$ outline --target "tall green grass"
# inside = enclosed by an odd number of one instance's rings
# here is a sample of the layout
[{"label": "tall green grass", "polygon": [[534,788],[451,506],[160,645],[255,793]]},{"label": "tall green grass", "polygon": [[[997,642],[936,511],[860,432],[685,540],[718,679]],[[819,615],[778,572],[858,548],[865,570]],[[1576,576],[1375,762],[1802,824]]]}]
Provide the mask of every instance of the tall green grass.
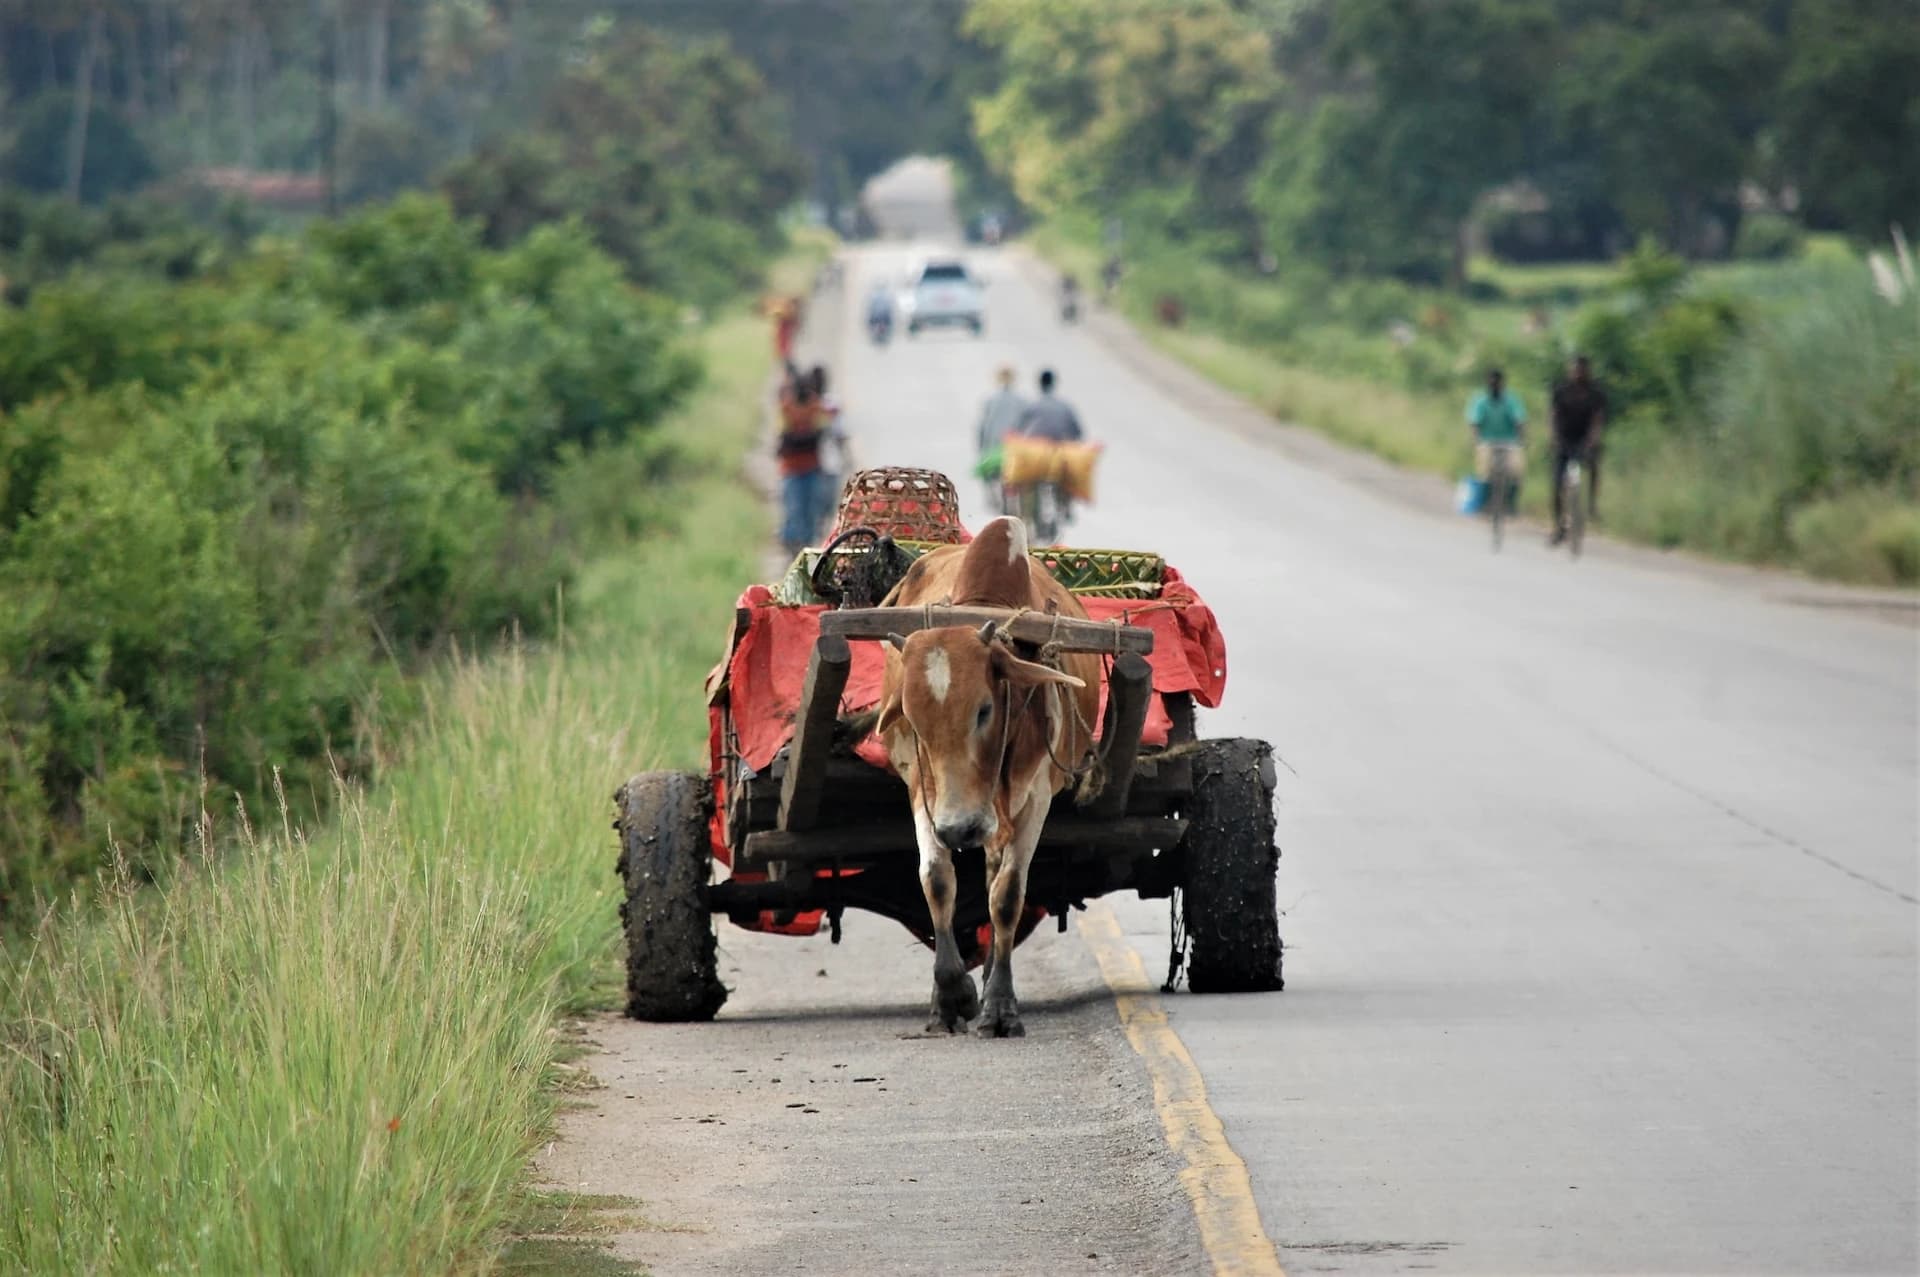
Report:
[{"label": "tall green grass", "polygon": [[226,812],[209,815],[203,856],[156,890],[109,883],[97,899],[63,908],[11,948],[0,981],[0,1272],[416,1273],[490,1267],[533,1144],[551,1113],[556,1013],[604,999],[617,933],[609,795],[630,770],[699,763],[705,743],[701,678],[716,655],[734,594],[754,574],[767,516],[738,478],[738,457],[756,436],[768,359],[761,323],[743,315],[717,323],[705,338],[712,378],[676,419],[678,517],[669,530],[587,567],[556,642],[459,660],[429,687],[425,720],[389,750],[394,761],[372,791],[343,793],[338,819],[309,840],[291,827],[240,831]]}]

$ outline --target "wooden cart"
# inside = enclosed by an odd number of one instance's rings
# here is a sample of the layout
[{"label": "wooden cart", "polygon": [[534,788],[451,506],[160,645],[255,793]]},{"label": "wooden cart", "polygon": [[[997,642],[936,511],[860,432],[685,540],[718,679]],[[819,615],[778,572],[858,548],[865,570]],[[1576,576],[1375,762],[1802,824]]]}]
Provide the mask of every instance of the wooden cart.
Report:
[{"label": "wooden cart", "polygon": [[[801,666],[737,659],[754,626],[802,619],[767,615],[780,602],[753,595],[736,615],[727,663],[716,672],[710,773],[648,773],[630,779],[615,796],[628,956],[628,1012],[648,1020],[710,1019],[727,996],[716,972],[714,915],[755,930],[808,935],[826,927],[837,943],[848,910],[890,917],[927,941],[931,935],[906,787],[884,764],[870,738],[872,716],[849,706],[849,685],[857,665],[870,676],[878,639],[927,627],[996,622],[1029,660],[1064,651],[1094,651],[1109,657],[1094,785],[1056,797],[1032,864],[1021,938],[1049,915],[1065,931],[1071,911],[1100,896],[1123,891],[1173,900],[1170,987],[1184,962],[1188,984],[1198,992],[1272,990],[1282,987],[1282,948],[1276,919],[1273,750],[1258,739],[1198,739],[1192,692],[1155,690],[1155,631],[1142,625],[957,607],[901,609],[807,605],[817,621],[797,695],[780,701],[785,741],[757,767],[740,717],[754,701],[744,680],[793,677]],[[956,936],[973,961],[990,933],[981,852],[957,853]],[[1155,740],[1142,739],[1151,716]]]}]

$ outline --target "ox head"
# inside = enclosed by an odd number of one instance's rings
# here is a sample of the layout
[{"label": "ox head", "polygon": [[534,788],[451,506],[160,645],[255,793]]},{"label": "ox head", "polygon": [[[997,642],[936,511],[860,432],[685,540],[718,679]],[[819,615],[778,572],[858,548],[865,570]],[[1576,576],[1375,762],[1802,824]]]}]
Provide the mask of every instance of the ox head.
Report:
[{"label": "ox head", "polygon": [[[962,627],[925,630],[906,638],[890,635],[898,664],[876,726],[883,737],[905,728],[917,738],[911,788],[940,841],[950,849],[984,846],[1000,832],[1008,785],[1045,760],[1044,743],[1049,728],[1043,708],[1052,698],[1027,695],[1049,685],[1084,688],[1083,680],[1045,665],[1021,659],[995,637],[991,623],[977,631]],[[1036,730],[1022,731],[1017,715],[1037,714]],[[1018,758],[1023,740],[1038,758]]]}]

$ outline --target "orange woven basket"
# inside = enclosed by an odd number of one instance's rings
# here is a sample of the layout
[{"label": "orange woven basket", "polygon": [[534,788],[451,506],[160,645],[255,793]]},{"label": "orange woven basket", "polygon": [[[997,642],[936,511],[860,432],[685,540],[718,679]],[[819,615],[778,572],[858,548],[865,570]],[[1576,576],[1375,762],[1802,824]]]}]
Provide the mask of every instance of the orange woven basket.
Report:
[{"label": "orange woven basket", "polygon": [[899,541],[956,544],[970,539],[960,520],[957,494],[951,481],[939,471],[903,467],[885,467],[858,471],[847,480],[841,495],[833,531],[836,536],[852,528],[866,527]]}]

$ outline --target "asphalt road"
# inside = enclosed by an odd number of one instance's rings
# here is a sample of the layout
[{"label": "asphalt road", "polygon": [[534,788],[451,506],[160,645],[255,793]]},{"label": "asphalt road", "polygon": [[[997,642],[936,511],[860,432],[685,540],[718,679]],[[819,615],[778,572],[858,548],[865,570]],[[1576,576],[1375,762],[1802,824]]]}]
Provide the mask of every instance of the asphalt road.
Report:
[{"label": "asphalt road", "polygon": [[[1711,568],[1602,545],[1576,564],[1527,531],[1494,556],[1480,523],[1446,514],[1444,484],[1395,473],[1280,427],[1168,367],[1106,316],[1063,328],[1032,263],[1010,252],[972,252],[989,285],[988,333],[866,344],[856,303],[822,333],[862,463],[930,466],[951,473],[971,501],[972,424],[996,366],[1051,367],[1105,453],[1100,499],[1069,532],[1071,542],[1162,551],[1213,604],[1229,639],[1227,704],[1202,718],[1203,733],[1270,738],[1283,758],[1279,827],[1288,991],[1268,996],[1165,998],[1165,1009],[1201,1073],[1288,1272],[1911,1272],[1916,1271],[1916,848],[1920,846],[1920,652],[1912,624],[1795,579]],[[889,924],[864,919],[843,948],[723,934],[738,990],[721,1025],[701,1031],[603,1025],[602,1078],[626,1068],[713,1078],[728,1107],[684,1142],[732,1164],[727,1117],[759,1132],[760,1187],[718,1170],[680,1194],[646,1154],[653,1131],[707,1103],[673,1091],[609,1089],[548,1166],[568,1186],[638,1194],[697,1232],[621,1238],[621,1252],[678,1271],[1202,1271],[1187,1205],[1150,1119],[1151,1091],[1075,932],[1022,948],[1030,1038],[1014,1044],[913,1039],[930,963]],[[840,1055],[882,1057],[893,1090],[850,1098],[834,1120],[778,1147],[799,1120],[725,1069],[762,1072],[776,1049],[827,1079]],[[1122,898],[1117,917],[1150,972],[1165,969],[1166,906]],[[942,229],[937,174],[896,177],[894,228]],[[900,274],[919,247],[897,243],[851,252],[846,297]],[[914,1182],[921,1167],[947,1167],[937,1194]]]}]

